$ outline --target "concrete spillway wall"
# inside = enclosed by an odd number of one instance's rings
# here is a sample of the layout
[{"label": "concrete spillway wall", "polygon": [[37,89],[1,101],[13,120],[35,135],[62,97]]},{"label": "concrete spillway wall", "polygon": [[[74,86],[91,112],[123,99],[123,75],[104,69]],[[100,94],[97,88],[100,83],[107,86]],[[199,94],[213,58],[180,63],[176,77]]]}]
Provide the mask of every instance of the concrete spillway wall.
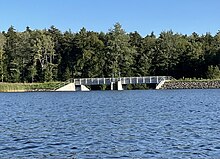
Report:
[{"label": "concrete spillway wall", "polygon": [[57,91],[75,91],[76,90],[75,85],[74,83],[70,83],[56,90]]},{"label": "concrete spillway wall", "polygon": [[213,81],[211,80],[209,81],[169,81],[165,82],[163,86],[162,85],[161,89],[219,89],[220,87],[220,80]]},{"label": "concrete spillway wall", "polygon": [[66,91],[90,91],[87,87],[83,85],[77,86],[73,83],[70,83],[56,90],[57,91],[63,91],[61,92]]}]

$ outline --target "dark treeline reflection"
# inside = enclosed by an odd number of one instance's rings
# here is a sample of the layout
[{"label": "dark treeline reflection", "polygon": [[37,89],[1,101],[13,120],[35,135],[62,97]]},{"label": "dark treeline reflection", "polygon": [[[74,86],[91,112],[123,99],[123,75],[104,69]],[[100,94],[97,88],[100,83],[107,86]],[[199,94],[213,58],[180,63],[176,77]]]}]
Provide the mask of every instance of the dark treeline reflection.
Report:
[{"label": "dark treeline reflection", "polygon": [[220,78],[220,73],[219,69],[220,65],[220,31],[214,36],[209,33],[202,35],[194,33],[190,35],[184,35],[176,33],[172,31],[166,31],[162,32],[156,37],[153,32],[145,37],[142,37],[138,32],[128,33],[124,31],[118,22],[107,33],[88,31],[83,27],[79,32],[75,33],[70,31],[62,32],[53,25],[49,29],[39,30],[31,30],[28,26],[24,32],[17,32],[14,27],[10,27],[7,32],[0,33],[0,78],[2,82],[35,82],[58,81],[64,81],[70,78],[90,77],[146,76],[151,75],[168,75],[177,78]]}]

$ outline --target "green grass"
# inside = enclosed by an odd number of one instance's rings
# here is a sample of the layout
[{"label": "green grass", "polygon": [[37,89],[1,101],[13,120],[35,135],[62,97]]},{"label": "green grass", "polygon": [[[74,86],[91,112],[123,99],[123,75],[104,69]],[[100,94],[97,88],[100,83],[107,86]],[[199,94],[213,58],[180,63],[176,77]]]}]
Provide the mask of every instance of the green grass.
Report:
[{"label": "green grass", "polygon": [[58,88],[62,85],[62,82],[48,82],[44,83],[0,83],[0,92],[17,92],[34,91],[50,91],[54,90]]}]

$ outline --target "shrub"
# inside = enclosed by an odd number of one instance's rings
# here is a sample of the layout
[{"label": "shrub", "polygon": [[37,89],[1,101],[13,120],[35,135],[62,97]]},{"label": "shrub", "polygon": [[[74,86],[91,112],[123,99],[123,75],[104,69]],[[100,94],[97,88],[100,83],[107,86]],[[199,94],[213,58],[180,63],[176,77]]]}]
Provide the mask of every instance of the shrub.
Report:
[{"label": "shrub", "polygon": [[220,71],[218,66],[214,66],[210,65],[212,66],[208,66],[208,69],[206,74],[208,79],[219,79],[220,77]]}]

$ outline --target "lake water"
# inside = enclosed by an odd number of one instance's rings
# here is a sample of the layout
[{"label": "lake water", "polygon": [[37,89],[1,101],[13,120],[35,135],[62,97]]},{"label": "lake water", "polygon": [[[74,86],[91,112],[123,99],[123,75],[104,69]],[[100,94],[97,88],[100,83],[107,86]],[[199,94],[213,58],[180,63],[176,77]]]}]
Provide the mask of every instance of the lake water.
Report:
[{"label": "lake water", "polygon": [[136,159],[147,158],[220,158],[220,89],[213,90],[158,90],[136,91],[104,91],[82,92],[46,92],[24,93],[0,93],[0,158],[6,159],[11,158],[24,158],[75,159],[102,159],[119,158],[126,159],[132,158]]}]

